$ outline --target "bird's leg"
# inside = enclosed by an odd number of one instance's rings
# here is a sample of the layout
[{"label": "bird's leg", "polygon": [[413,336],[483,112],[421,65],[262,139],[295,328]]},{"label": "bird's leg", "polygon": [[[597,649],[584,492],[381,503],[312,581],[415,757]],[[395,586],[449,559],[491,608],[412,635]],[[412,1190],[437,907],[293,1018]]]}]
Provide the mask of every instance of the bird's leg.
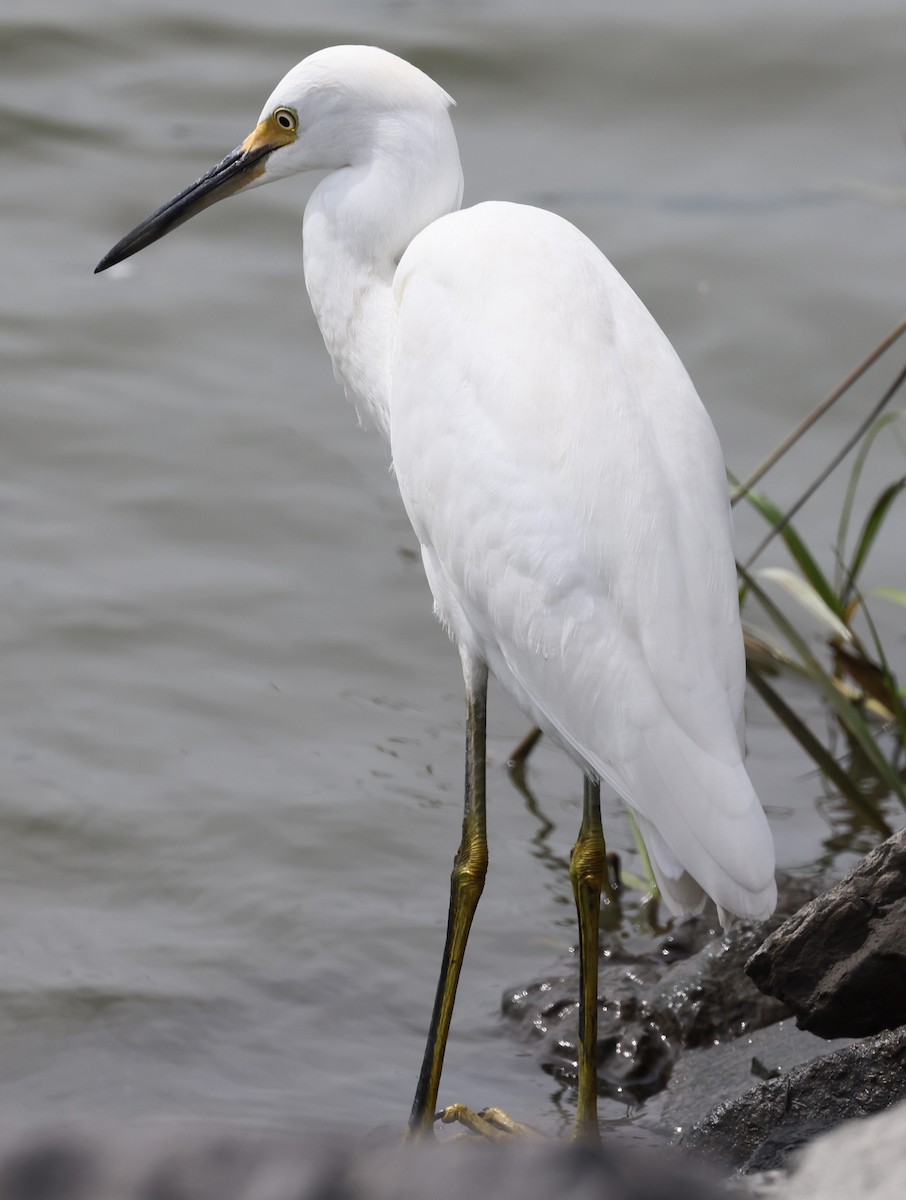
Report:
[{"label": "bird's leg", "polygon": [[584,780],[583,815],[579,835],[571,854],[570,875],[578,914],[580,963],[580,990],[578,1064],[578,1100],[574,1131],[574,1137],[598,1139],[599,1135],[597,1116],[597,1057],[599,921],[602,878],[606,868],[605,847],[600,808],[600,782],[586,773]]},{"label": "bird's leg", "polygon": [[445,1049],[460,972],[470,927],[484,884],[488,861],[485,803],[487,668],[483,663],[468,662],[463,658],[468,702],[465,795],[462,839],[453,866],[447,931],[441,968],[425,1053],[409,1121],[410,1134],[416,1135],[430,1130],[433,1123]]}]

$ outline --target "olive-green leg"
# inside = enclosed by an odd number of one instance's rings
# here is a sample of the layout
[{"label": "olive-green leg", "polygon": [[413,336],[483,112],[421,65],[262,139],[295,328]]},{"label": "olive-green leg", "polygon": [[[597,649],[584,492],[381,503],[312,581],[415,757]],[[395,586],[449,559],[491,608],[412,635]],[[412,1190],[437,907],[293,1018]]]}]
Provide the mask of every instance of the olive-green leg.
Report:
[{"label": "olive-green leg", "polygon": [[586,774],[584,781],[582,825],[570,858],[570,876],[578,914],[580,963],[580,994],[578,1060],[578,1100],[573,1137],[598,1140],[599,1136],[597,1116],[597,1035],[598,1013],[597,993],[599,946],[599,924],[602,878],[606,867],[605,848],[600,808],[600,785],[598,780]]},{"label": "olive-green leg", "polygon": [[487,667],[471,665],[465,672],[468,703],[465,796],[462,839],[453,866],[447,931],[440,974],[424,1057],[409,1121],[410,1134],[419,1135],[431,1131],[436,1111],[438,1091],[446,1044],[463,958],[472,921],[483,888],[488,862],[485,800]]}]

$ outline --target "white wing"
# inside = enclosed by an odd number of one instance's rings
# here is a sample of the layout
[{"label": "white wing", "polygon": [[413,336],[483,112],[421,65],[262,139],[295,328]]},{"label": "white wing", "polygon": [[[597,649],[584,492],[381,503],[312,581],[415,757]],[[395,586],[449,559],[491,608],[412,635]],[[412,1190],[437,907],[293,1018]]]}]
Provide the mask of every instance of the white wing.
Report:
[{"label": "white wing", "polygon": [[444,217],[415,238],[399,265],[394,286],[398,313],[391,367],[391,447],[401,492],[417,534],[439,613],[463,647],[484,659],[513,697],[581,761],[614,786],[637,814],[667,900],[676,908],[695,908],[704,889],[728,912],[763,917],[774,906],[773,847],[767,824],[742,762],[741,739],[744,667],[724,463],[713,427],[679,359],[645,307],[593,244],[568,223],[545,211],[493,202]]}]

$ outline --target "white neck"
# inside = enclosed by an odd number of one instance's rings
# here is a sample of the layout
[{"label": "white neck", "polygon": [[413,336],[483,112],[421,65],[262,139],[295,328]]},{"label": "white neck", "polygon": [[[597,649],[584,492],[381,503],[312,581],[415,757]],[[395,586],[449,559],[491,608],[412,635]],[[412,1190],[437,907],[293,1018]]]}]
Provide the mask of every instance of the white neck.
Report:
[{"label": "white neck", "polygon": [[462,194],[462,174],[456,142],[448,115],[443,113],[387,115],[387,128],[376,137],[366,160],[335,170],[318,185],[307,204],[303,224],[305,280],[312,307],[337,376],[354,403],[361,420],[375,424],[389,441],[390,400],[389,362],[394,316],[392,285],[398,261],[413,238],[432,221],[459,208]]}]

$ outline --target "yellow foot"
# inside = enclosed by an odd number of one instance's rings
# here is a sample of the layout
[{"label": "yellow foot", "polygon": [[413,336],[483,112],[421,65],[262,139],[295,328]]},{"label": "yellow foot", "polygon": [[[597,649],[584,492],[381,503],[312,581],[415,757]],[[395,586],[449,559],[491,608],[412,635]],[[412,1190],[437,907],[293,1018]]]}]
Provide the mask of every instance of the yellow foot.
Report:
[{"label": "yellow foot", "polygon": [[447,1105],[436,1117],[444,1124],[460,1123],[469,1132],[493,1141],[507,1141],[514,1136],[531,1140],[539,1140],[544,1137],[539,1131],[525,1124],[516,1121],[501,1109],[494,1107],[477,1112],[462,1104]]}]

